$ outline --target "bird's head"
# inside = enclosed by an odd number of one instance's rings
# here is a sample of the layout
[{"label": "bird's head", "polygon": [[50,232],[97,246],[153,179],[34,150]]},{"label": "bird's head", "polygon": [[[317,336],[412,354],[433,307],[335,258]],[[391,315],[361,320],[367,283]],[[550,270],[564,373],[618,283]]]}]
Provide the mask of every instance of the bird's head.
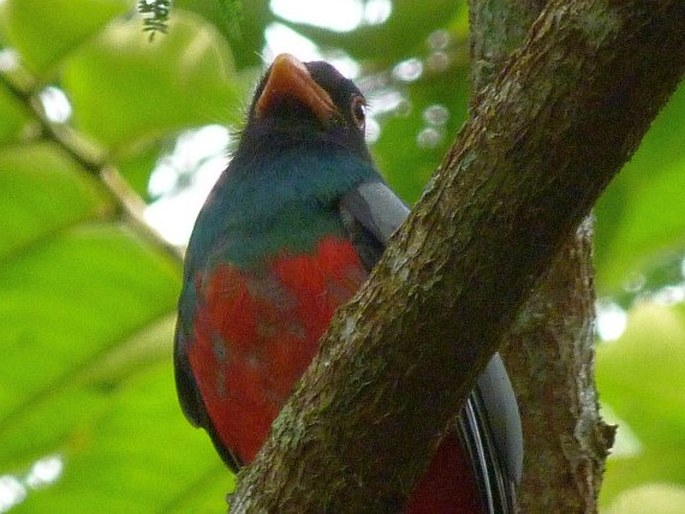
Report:
[{"label": "bird's head", "polygon": [[365,120],[366,100],[354,83],[340,74],[332,65],[322,61],[316,61],[303,63],[290,54],[279,54],[262,78],[256,89],[238,151],[252,151],[259,146],[262,151],[277,150],[285,145],[289,147],[300,144],[332,146],[350,151],[366,160],[371,160],[365,141]]}]

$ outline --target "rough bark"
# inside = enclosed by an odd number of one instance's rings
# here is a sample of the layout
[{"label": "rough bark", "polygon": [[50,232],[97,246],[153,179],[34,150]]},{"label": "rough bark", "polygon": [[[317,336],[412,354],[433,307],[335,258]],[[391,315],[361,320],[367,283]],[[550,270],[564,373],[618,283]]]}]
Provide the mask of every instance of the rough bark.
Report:
[{"label": "rough bark", "polygon": [[518,311],[602,191],[636,147],[652,119],[674,89],[685,68],[685,4],[680,0],[580,0],[552,0],[533,25],[523,44],[480,96],[471,116],[410,217],[398,233],[369,280],[349,305],[340,310],[322,342],[321,351],[275,423],[270,437],[254,463],[241,473],[233,502],[233,512],[392,512],[403,503],[426,464],[441,432],[514,321]]},{"label": "rough bark", "polygon": [[[591,215],[567,241],[525,305],[515,325],[506,333],[501,351],[509,369],[521,408],[526,449],[523,478],[518,490],[518,500],[521,512],[546,512],[589,513],[598,511],[598,497],[606,458],[613,439],[613,429],[601,422],[594,379],[594,297],[592,257],[592,220]],[[503,66],[509,54],[521,44],[527,31],[544,8],[547,0],[470,0],[472,91],[481,91]]]},{"label": "rough bark", "polygon": [[613,439],[614,429],[602,423],[599,415],[594,380],[593,322],[594,318],[593,272],[590,258],[592,241],[591,221],[587,219],[576,234],[566,242],[544,278],[527,302],[516,324],[505,336],[505,356],[522,410],[522,419],[527,451],[525,455],[523,480],[519,490],[520,512],[592,513],[598,510],[597,502],[605,460]]}]

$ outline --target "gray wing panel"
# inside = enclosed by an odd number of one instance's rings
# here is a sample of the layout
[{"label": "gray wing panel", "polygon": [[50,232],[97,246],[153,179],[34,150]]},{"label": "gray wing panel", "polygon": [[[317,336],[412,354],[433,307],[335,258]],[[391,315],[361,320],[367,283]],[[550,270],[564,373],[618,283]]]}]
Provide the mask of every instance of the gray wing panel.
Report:
[{"label": "gray wing panel", "polygon": [[362,183],[344,196],[341,202],[341,207],[351,214],[353,218],[375,237],[385,247],[389,239],[409,214],[409,209],[386,184],[381,181],[374,180]]},{"label": "gray wing panel", "polygon": [[496,353],[492,358],[478,380],[476,387],[487,416],[494,442],[512,480],[519,482],[522,474],[523,458],[523,439],[520,415],[515,395],[505,367],[500,355]]}]

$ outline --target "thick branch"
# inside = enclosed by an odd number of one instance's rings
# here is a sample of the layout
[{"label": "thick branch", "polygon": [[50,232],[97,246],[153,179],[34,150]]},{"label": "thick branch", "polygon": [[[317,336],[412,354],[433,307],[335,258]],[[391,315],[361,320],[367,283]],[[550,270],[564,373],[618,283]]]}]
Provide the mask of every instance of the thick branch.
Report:
[{"label": "thick branch", "polygon": [[[599,491],[606,458],[613,441],[613,430],[601,421],[594,380],[594,297],[592,257],[592,217],[588,216],[576,234],[571,236],[525,305],[514,327],[505,334],[502,352],[510,373],[521,409],[525,440],[524,447],[533,450],[525,452],[523,478],[516,495],[522,512],[597,512]],[[528,29],[543,10],[546,0],[470,0],[470,26],[472,91],[481,91],[502,68],[509,54],[520,46]]]},{"label": "thick branch", "polygon": [[441,431],[467,393],[534,286],[604,188],[633,151],[654,116],[678,83],[685,66],[685,5],[681,0],[575,1],[553,0],[532,28],[524,44],[481,97],[477,107],[418,205],[353,303],[341,310],[322,342],[321,352],[275,423],[272,434],[258,458],[242,475],[233,503],[235,511],[300,512],[390,512],[402,504],[425,465]]},{"label": "thick branch", "polygon": [[471,82],[472,91],[480,91],[491,82],[500,73],[505,61],[509,54],[519,47],[525,38],[533,22],[542,12],[548,0],[469,0],[469,11]]},{"label": "thick branch", "polygon": [[613,441],[614,430],[600,421],[594,379],[593,315],[594,311],[593,274],[590,258],[592,237],[591,222],[588,218],[576,234],[564,246],[543,280],[526,303],[522,314],[513,328],[506,335],[505,357],[521,405],[526,449],[523,478],[518,497],[522,512],[594,513],[598,511],[598,495],[607,452]]}]

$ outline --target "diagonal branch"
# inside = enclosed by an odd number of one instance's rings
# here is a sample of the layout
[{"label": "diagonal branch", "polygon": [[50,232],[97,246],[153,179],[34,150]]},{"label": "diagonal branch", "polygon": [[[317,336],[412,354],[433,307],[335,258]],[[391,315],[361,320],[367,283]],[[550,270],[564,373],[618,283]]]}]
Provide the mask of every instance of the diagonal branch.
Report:
[{"label": "diagonal branch", "polygon": [[8,91],[25,109],[40,128],[42,138],[53,143],[80,167],[83,172],[96,178],[105,192],[109,195],[115,206],[114,214],[127,224],[148,243],[169,256],[180,264],[182,262],[184,250],[167,241],[152,227],[144,219],[145,202],[129,185],[113,163],[107,162],[104,150],[84,141],[79,133],[66,125],[55,124],[48,119],[35,92],[23,89],[16,84],[6,75],[0,72],[0,86]]},{"label": "diagonal branch", "polygon": [[253,465],[242,472],[233,503],[235,512],[388,512],[402,502],[426,464],[440,432],[467,393],[524,302],[561,247],[638,144],[654,116],[678,84],[685,66],[685,5],[681,0],[579,0],[575,2],[552,1],[533,25],[523,45],[481,95],[470,118],[408,220],[355,300],[340,311],[322,343],[321,352],[275,423],[271,437]]}]

